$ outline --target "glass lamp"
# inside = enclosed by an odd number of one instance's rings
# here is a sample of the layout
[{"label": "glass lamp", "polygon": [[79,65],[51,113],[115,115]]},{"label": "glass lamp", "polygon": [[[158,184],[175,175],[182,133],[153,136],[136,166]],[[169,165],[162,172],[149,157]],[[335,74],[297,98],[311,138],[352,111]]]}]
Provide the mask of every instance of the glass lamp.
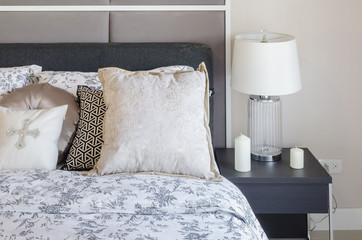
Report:
[{"label": "glass lamp", "polygon": [[263,31],[258,33],[239,34],[235,36],[232,66],[232,77],[231,84],[232,88],[240,92],[250,95],[248,103],[248,134],[251,140],[251,157],[253,160],[266,161],[275,161],[281,159],[282,141],[281,104],[279,96],[294,93],[301,89],[301,83],[297,50],[296,41],[294,37],[290,35],[278,33],[271,33]]}]

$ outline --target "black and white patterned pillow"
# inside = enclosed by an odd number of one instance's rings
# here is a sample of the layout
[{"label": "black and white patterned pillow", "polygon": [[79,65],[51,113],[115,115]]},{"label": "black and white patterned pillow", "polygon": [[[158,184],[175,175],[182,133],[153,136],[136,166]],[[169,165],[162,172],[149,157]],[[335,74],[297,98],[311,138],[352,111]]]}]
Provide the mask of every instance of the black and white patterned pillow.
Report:
[{"label": "black and white patterned pillow", "polygon": [[92,169],[100,157],[101,150],[103,142],[103,121],[106,109],[105,102],[104,104],[102,90],[93,90],[86,86],[78,86],[77,94],[80,102],[80,115],[79,122],[75,137],[66,160],[66,168],[69,170],[87,170]]}]

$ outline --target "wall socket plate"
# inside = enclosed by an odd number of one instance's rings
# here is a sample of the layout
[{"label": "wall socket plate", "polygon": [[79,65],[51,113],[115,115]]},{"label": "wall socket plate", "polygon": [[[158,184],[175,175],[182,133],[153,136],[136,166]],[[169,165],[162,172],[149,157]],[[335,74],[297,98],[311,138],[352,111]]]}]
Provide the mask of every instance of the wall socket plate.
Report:
[{"label": "wall socket plate", "polygon": [[328,173],[342,173],[342,160],[340,159],[319,159],[320,164],[325,168]]}]

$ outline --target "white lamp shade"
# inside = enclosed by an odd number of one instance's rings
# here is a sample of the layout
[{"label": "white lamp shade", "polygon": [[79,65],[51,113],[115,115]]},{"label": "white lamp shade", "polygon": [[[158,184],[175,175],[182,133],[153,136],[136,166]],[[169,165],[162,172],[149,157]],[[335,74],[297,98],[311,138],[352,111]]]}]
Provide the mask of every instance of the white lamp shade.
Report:
[{"label": "white lamp shade", "polygon": [[[240,92],[252,95],[277,96],[295,93],[301,89],[301,83],[296,41],[294,37],[289,35],[276,33],[256,33],[254,34],[240,34],[235,36],[232,66],[232,77],[231,84],[232,88]],[[268,42],[262,42],[263,38]]]}]

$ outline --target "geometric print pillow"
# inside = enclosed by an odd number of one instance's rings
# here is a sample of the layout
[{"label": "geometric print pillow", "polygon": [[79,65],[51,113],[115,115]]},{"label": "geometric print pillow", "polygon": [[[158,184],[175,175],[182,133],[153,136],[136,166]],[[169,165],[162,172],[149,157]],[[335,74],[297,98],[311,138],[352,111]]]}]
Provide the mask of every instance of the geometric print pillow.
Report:
[{"label": "geometric print pillow", "polygon": [[103,95],[102,90],[93,90],[86,86],[78,86],[77,94],[80,104],[80,112],[79,121],[75,137],[66,160],[66,169],[71,170],[88,170],[92,169],[100,157],[101,150],[103,142],[103,121],[106,109],[106,106],[103,100]]}]

